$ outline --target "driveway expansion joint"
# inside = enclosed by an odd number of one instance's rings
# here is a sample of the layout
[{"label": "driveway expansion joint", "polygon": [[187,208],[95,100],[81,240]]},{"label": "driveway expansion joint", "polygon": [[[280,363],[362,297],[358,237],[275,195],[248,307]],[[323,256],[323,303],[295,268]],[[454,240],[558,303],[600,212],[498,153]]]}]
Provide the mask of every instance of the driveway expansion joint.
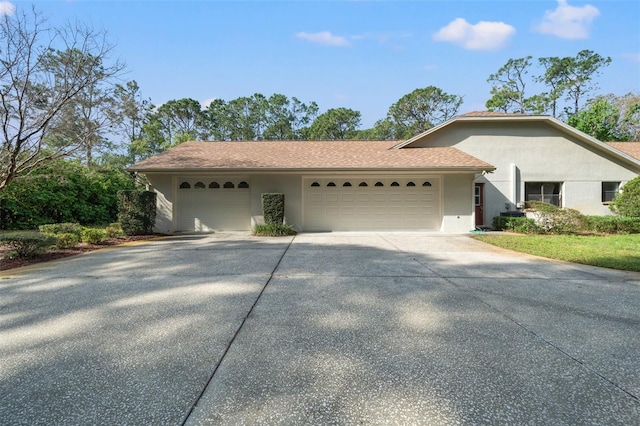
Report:
[{"label": "driveway expansion joint", "polygon": [[274,277],[276,271],[295,239],[295,235],[287,245],[270,274],[258,295],[245,316],[242,320],[239,326],[226,346],[219,360],[203,388],[196,398],[183,420],[180,423],[181,426],[185,426],[193,412],[204,395],[207,389],[214,378],[219,368],[243,327],[247,320],[251,315],[254,309],[261,298],[267,287]]}]

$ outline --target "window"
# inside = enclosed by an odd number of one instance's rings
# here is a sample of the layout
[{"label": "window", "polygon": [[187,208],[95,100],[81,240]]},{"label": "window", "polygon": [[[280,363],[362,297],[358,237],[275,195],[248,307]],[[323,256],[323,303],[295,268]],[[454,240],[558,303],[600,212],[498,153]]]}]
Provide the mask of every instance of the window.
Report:
[{"label": "window", "polygon": [[333,182],[330,182],[325,186],[330,187],[334,187],[337,185]]},{"label": "window", "polygon": [[432,185],[429,181],[425,181],[422,185],[424,187],[431,187]]},{"label": "window", "polygon": [[313,182],[311,185],[311,187],[320,187],[320,184],[317,182]]},{"label": "window", "polygon": [[232,182],[228,181],[224,183],[223,188],[234,188],[235,186]]},{"label": "window", "polygon": [[394,187],[398,187],[399,185],[399,183],[397,182],[392,182],[390,186]]},{"label": "window", "polygon": [[209,184],[209,188],[211,189],[215,189],[220,188],[220,185],[216,182],[214,181]]},{"label": "window", "polygon": [[408,187],[414,187],[416,186],[414,182],[409,182],[405,185]]},{"label": "window", "polygon": [[195,189],[202,189],[206,188],[205,184],[202,182],[197,182],[194,186]]},{"label": "window", "polygon": [[191,186],[188,182],[184,181],[186,182],[182,182],[179,187],[181,188],[179,189],[186,189],[191,188]]},{"label": "window", "polygon": [[619,192],[620,186],[620,182],[602,182],[602,202],[607,203],[611,202],[616,196]]},{"label": "window", "polygon": [[385,185],[381,182],[376,182],[375,185],[377,187],[382,187]]},{"label": "window", "polygon": [[244,189],[249,188],[249,186],[247,182],[243,181],[238,184],[238,188],[240,188]]},{"label": "window", "polygon": [[367,183],[363,181],[363,183],[362,181],[359,185],[359,187],[367,187],[368,185]]},{"label": "window", "polygon": [[525,182],[525,201],[540,201],[556,205],[556,206],[561,207],[561,191],[562,183],[558,182]]},{"label": "window", "polygon": [[353,185],[349,182],[346,182],[341,186],[346,187],[350,187]]}]

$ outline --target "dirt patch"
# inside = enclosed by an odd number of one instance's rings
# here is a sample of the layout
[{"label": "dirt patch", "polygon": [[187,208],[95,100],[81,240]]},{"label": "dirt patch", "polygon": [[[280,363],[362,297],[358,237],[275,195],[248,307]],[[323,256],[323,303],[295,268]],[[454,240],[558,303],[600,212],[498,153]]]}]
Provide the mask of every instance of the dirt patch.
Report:
[{"label": "dirt patch", "polygon": [[143,235],[141,236],[127,236],[110,239],[100,244],[94,244],[82,243],[71,249],[57,249],[49,251],[33,258],[24,259],[18,258],[10,259],[6,259],[5,256],[8,250],[5,246],[0,245],[0,271],[7,270],[63,258],[89,252],[111,246],[115,246],[131,242],[138,241],[153,240],[163,237],[160,235]]}]

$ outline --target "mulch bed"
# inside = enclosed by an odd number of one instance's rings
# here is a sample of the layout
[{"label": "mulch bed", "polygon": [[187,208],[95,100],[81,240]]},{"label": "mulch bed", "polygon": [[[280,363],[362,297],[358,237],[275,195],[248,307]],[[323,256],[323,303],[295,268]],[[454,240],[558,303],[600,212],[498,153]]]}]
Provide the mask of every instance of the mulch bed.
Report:
[{"label": "mulch bed", "polygon": [[142,235],[140,236],[127,236],[110,239],[100,244],[95,244],[81,243],[72,249],[52,250],[33,258],[23,259],[19,258],[9,259],[4,258],[5,254],[8,250],[6,247],[0,246],[0,271],[7,270],[49,261],[85,253],[107,247],[120,245],[128,242],[150,240],[159,238],[159,235]]}]

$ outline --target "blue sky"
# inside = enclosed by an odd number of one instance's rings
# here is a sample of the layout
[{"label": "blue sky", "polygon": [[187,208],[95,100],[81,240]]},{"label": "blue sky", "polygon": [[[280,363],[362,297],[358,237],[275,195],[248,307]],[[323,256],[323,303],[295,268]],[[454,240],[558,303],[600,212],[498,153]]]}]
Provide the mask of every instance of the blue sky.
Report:
[{"label": "blue sky", "polygon": [[[11,1],[19,10],[33,4],[56,24],[76,19],[106,30],[111,41],[116,44],[115,54],[127,64],[126,80],[137,80],[144,96],[159,104],[171,99],[190,97],[202,102],[215,98],[229,100],[258,92],[267,95],[281,93],[305,102],[316,101],[322,111],[338,106],[361,110],[363,129],[384,117],[390,105],[414,89],[434,85],[449,93],[464,96],[461,113],[483,109],[491,87],[485,80],[509,59],[522,57],[573,56],[582,49],[589,49],[613,59],[599,79],[600,93],[640,92],[640,1],[598,0],[524,1],[249,1],[138,1]],[[0,2],[0,11],[11,6],[6,2]]]}]

